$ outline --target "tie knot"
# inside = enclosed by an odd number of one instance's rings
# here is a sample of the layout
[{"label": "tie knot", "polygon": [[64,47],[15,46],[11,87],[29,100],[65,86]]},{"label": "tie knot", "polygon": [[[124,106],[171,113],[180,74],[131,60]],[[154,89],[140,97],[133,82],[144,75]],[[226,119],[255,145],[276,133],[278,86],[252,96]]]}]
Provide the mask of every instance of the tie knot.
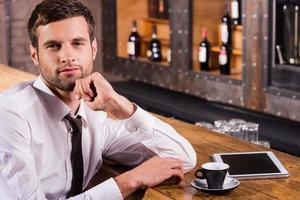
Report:
[{"label": "tie knot", "polygon": [[79,116],[73,117],[68,114],[69,115],[66,115],[64,119],[66,120],[66,125],[68,129],[69,132],[76,133],[81,133],[82,129],[82,125],[81,116],[77,115]]}]

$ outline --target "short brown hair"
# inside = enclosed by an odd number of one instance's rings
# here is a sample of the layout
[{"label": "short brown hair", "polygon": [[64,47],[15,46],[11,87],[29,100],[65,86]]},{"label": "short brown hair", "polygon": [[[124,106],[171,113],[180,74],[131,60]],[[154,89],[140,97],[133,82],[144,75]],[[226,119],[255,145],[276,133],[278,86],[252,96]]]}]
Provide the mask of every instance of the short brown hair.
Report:
[{"label": "short brown hair", "polygon": [[31,42],[32,46],[36,48],[38,47],[38,42],[37,27],[43,25],[43,26],[53,22],[77,16],[82,16],[87,20],[89,30],[89,34],[91,41],[95,38],[95,22],[93,17],[89,9],[82,3],[77,0],[45,0],[38,4],[34,9],[28,22],[28,32]]}]

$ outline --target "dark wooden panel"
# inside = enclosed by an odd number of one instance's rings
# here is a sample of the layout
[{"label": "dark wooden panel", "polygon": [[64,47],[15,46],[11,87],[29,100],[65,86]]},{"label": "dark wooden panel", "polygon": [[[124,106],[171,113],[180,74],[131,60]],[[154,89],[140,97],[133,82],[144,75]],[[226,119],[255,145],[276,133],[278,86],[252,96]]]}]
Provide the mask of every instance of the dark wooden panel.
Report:
[{"label": "dark wooden panel", "polygon": [[192,42],[191,23],[191,0],[180,0],[172,1],[174,0],[169,0],[170,21],[171,31],[170,29],[171,37],[170,35],[171,41],[171,63],[172,67],[175,71],[182,68],[183,71],[187,71],[191,69]]},{"label": "dark wooden panel", "polygon": [[265,51],[263,47],[264,47],[264,36],[266,29],[263,28],[264,24],[264,18],[268,11],[268,6],[267,1],[263,0],[257,0],[255,1],[243,1],[244,5],[245,12],[244,19],[245,24],[244,27],[244,38],[248,41],[245,43],[244,70],[245,82],[244,95],[245,103],[246,107],[250,109],[259,111],[265,109],[265,98],[263,88],[262,78],[264,62],[264,55]]},{"label": "dark wooden panel", "polygon": [[11,32],[10,25],[10,0],[0,0],[0,39],[1,37],[0,44],[1,53],[0,56],[0,63],[5,64],[9,64],[11,59],[10,58],[10,30]]}]

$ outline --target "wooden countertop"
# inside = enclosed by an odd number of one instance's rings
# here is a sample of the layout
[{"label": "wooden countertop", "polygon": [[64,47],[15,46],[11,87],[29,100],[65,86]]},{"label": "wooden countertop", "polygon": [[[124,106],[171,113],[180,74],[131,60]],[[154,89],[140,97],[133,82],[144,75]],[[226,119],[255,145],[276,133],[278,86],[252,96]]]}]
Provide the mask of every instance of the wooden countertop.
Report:
[{"label": "wooden countertop", "polygon": [[14,68],[6,66],[7,65],[0,64],[0,91],[2,91],[17,83],[24,81],[33,80],[36,78],[36,75],[31,74]]},{"label": "wooden countertop", "polygon": [[[200,192],[191,187],[190,183],[194,178],[194,172],[202,164],[211,160],[210,156],[214,153],[221,152],[235,152],[248,151],[271,150],[259,146],[242,141],[232,137],[226,136],[177,120],[156,115],[160,118],[173,126],[180,133],[191,142],[197,153],[198,160],[197,167],[185,175],[185,180],[177,185],[165,185],[147,189],[143,198],[145,200],[153,199],[156,200],[188,200],[192,199],[196,200],[201,199],[223,199],[227,200],[236,199],[258,200],[279,199],[289,200],[299,199],[300,195],[300,158],[287,154],[273,150],[272,150],[289,172],[290,176],[287,178],[258,180],[242,180],[240,186],[228,194],[220,196],[216,196]],[[0,92],[12,85],[21,81],[32,80],[37,76],[0,64]]]},{"label": "wooden countertop", "polygon": [[[198,160],[196,167],[185,175],[185,180],[178,185],[158,186],[147,190],[144,196],[144,200],[152,199],[173,200],[188,200],[192,199],[196,200],[205,199],[224,199],[228,200],[237,199],[259,200],[270,199],[277,199],[292,200],[300,198],[300,158],[271,149],[269,149],[246,142],[240,140],[235,138],[212,132],[206,129],[202,128],[174,119],[157,116],[173,126],[180,133],[191,142],[197,154]],[[241,180],[239,187],[232,191],[228,194],[219,196],[203,193],[193,188],[189,183],[195,178],[194,173],[202,164],[211,160],[211,154],[219,152],[231,152],[254,151],[259,151],[261,150],[271,150],[278,158],[289,172],[290,176],[286,178],[257,180]]]}]

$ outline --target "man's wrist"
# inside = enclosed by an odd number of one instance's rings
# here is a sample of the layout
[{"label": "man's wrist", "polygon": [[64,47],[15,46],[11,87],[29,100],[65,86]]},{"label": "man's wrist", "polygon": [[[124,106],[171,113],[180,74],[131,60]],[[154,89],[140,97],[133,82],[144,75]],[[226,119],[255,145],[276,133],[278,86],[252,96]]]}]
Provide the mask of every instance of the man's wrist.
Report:
[{"label": "man's wrist", "polygon": [[118,94],[116,94],[116,96],[105,105],[105,110],[115,116],[116,118],[121,119],[126,119],[132,116],[136,110],[137,109],[136,105],[135,105],[126,98]]},{"label": "man's wrist", "polygon": [[142,186],[142,184],[139,180],[138,182],[138,177],[133,174],[131,174],[131,171],[128,171],[114,178],[116,182],[123,197],[125,197],[127,196],[138,189]]}]

